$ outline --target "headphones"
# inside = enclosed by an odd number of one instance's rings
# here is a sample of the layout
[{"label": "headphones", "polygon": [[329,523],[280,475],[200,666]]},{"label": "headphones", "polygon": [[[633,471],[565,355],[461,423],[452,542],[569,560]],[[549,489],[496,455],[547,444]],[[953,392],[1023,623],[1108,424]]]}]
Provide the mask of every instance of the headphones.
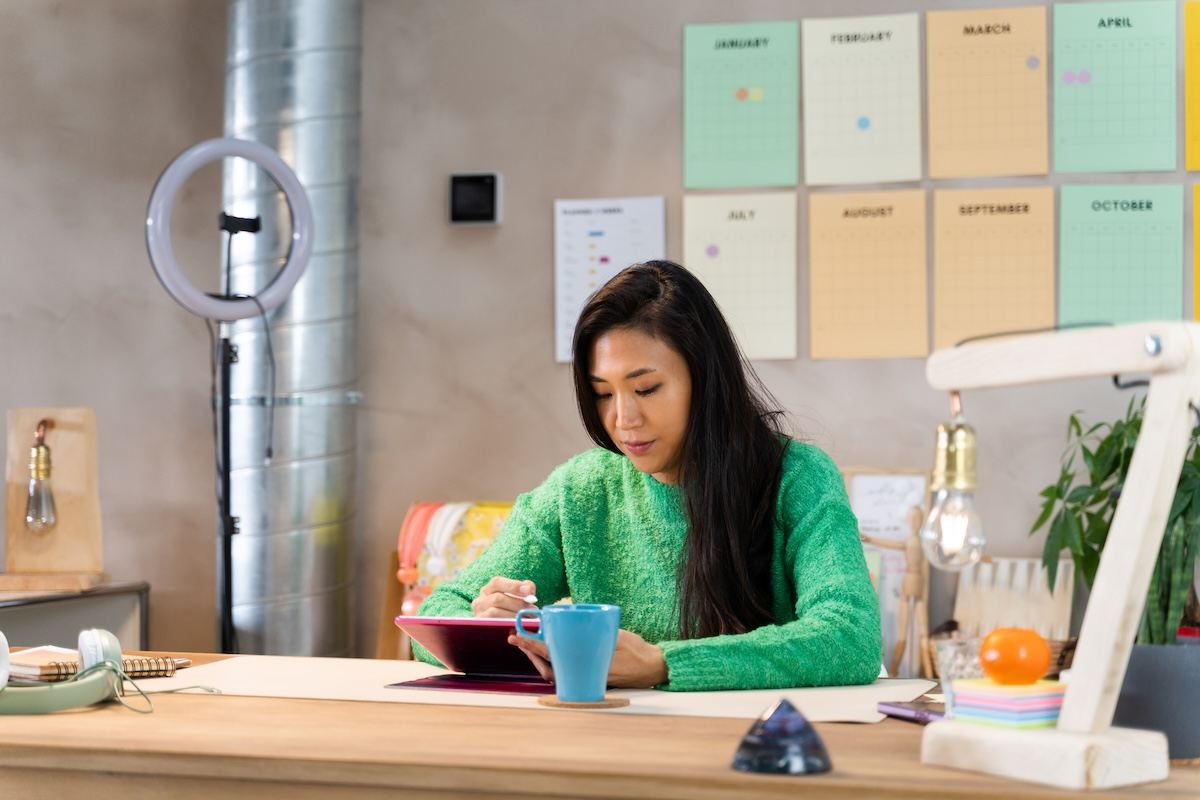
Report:
[{"label": "headphones", "polygon": [[10,670],[10,657],[8,641],[0,631],[0,715],[25,715],[51,712],[87,706],[118,697],[122,687],[121,669],[122,665],[120,643],[111,632],[100,629],[88,629],[80,632],[78,640],[80,671],[69,680],[40,686],[7,686]]}]

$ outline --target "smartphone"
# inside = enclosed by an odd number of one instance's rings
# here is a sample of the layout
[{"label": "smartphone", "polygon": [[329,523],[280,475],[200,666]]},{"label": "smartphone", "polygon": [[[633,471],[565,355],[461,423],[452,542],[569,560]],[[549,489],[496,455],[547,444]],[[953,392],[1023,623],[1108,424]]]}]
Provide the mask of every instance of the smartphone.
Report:
[{"label": "smartphone", "polygon": [[943,719],[945,715],[945,708],[944,703],[928,701],[895,702],[878,702],[877,711],[891,717],[922,724]]}]

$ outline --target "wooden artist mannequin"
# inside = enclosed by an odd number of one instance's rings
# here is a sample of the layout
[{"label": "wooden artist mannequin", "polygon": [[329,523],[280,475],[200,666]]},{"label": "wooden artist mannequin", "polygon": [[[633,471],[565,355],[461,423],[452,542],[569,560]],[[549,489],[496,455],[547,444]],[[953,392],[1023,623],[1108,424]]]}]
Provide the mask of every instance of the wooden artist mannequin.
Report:
[{"label": "wooden artist mannequin", "polygon": [[[910,534],[903,542],[879,538],[860,533],[861,541],[879,548],[904,551],[905,571],[901,587],[897,635],[889,672],[893,677],[898,675],[908,640],[910,622],[915,626],[914,636],[919,650],[922,676],[929,677],[933,676],[932,662],[928,647],[927,590],[927,564],[924,558],[919,537],[919,532],[924,516],[921,507],[914,506],[909,509],[907,518]],[[912,619],[910,620],[910,607],[912,611]]]}]

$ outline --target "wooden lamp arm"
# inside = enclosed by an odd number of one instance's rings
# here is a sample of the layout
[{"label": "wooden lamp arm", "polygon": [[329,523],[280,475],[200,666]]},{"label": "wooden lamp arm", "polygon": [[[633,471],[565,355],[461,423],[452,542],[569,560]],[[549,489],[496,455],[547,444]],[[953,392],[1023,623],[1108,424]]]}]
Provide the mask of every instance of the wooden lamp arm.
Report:
[{"label": "wooden lamp arm", "polygon": [[1110,728],[1117,700],[1193,425],[1192,408],[1200,397],[1200,324],[1176,322],[1154,322],[1053,332],[975,343],[935,353],[927,361],[927,377],[932,387],[948,391],[1005,386],[1071,378],[1136,373],[1151,373],[1143,424],[1095,578],[1077,646],[1072,674],[1058,722],[1059,730],[1097,734]]}]

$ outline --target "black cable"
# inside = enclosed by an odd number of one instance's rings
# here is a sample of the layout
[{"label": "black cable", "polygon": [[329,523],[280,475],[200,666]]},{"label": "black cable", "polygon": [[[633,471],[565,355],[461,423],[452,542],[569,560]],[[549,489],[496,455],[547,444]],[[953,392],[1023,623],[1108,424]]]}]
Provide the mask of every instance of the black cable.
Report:
[{"label": "black cable", "polygon": [[224,274],[224,285],[222,288],[224,296],[230,296],[232,288],[232,258],[231,254],[233,234],[231,231],[227,236],[227,241]]},{"label": "black cable", "polygon": [[1112,380],[1115,388],[1119,390],[1124,390],[1144,387],[1148,387],[1151,383],[1147,380],[1137,380],[1125,382],[1121,380],[1120,375],[1113,375]]},{"label": "black cable", "polygon": [[[276,384],[276,365],[270,327],[265,310],[257,296],[232,292],[232,241],[235,233],[245,231],[257,234],[258,227],[253,228],[233,229],[224,228],[228,232],[226,251],[224,297],[232,299],[247,299],[252,301],[258,309],[265,336],[268,360],[269,392],[266,402],[268,412],[265,460],[269,464],[273,458],[273,439]],[[223,226],[227,219],[240,220],[240,218],[227,217],[222,213],[219,218]],[[247,223],[251,220],[241,220]]]},{"label": "black cable", "polygon": [[222,493],[222,466],[218,425],[219,405],[217,390],[217,382],[220,354],[216,335],[211,320],[204,319],[210,341],[210,388],[212,433],[214,445],[215,463],[215,493],[219,508],[225,514]]},{"label": "black cable", "polygon": [[266,452],[266,460],[268,465],[273,457],[273,437],[276,384],[276,367],[270,327],[265,311],[257,296],[247,296],[257,307],[262,321],[266,342],[266,347],[268,359],[269,391],[267,398],[268,418]]},{"label": "black cable", "polygon": [[1111,327],[1115,323],[1105,322],[1083,322],[1026,329],[1019,329],[983,334],[967,337],[955,343],[954,347],[959,347],[970,342],[1015,335],[1049,332],[1079,328],[1094,327]]}]

